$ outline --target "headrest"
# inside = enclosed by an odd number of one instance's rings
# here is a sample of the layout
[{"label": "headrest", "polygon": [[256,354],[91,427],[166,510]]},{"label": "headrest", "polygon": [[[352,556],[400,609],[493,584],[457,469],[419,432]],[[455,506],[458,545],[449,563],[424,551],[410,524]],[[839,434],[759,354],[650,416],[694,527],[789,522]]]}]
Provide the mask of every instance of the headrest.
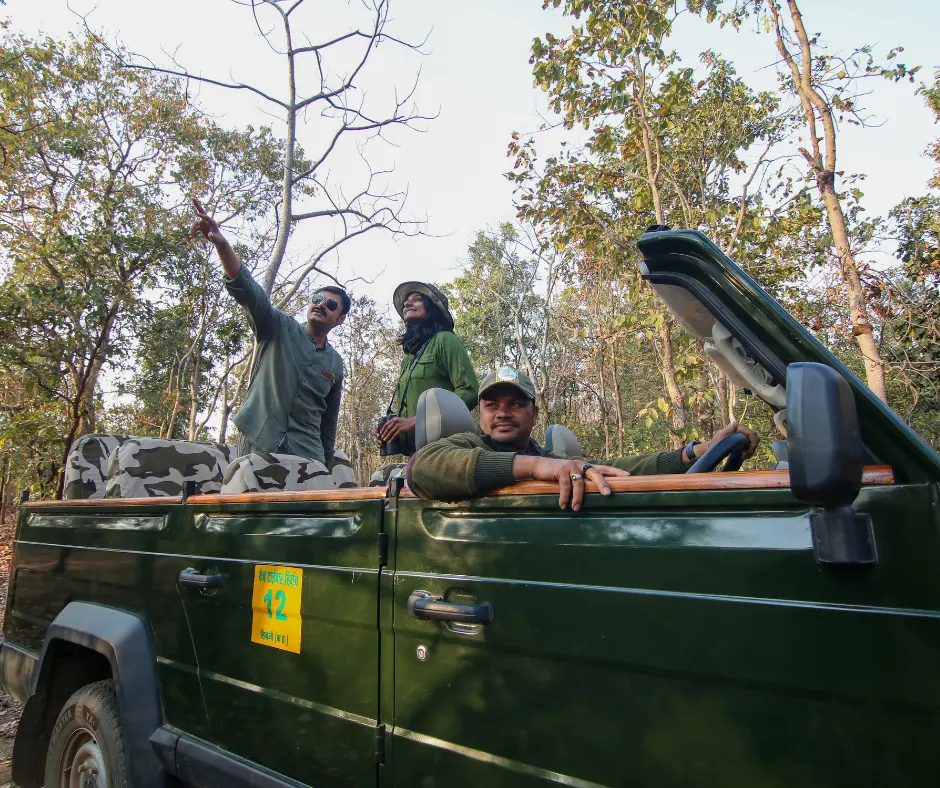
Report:
[{"label": "headrest", "polygon": [[216,493],[220,491],[224,473],[228,464],[225,454],[216,444],[156,438],[138,437],[128,439],[113,452],[109,461],[105,498],[124,498],[174,496],[181,495],[187,482],[195,482],[195,493]]},{"label": "headrest", "polygon": [[85,434],[73,443],[67,458],[64,483],[64,498],[71,499],[102,498],[105,494],[108,466],[111,455],[127,438],[127,436],[107,433]]},{"label": "headrest", "polygon": [[422,393],[417,403],[415,440],[418,449],[443,437],[466,432],[476,432],[476,425],[466,404],[455,393],[439,388],[431,388]]},{"label": "headrest", "polygon": [[334,453],[332,464],[330,471],[333,479],[337,487],[356,487],[357,483],[353,469],[348,457],[344,452],[337,450]]},{"label": "headrest", "polygon": [[570,429],[562,425],[552,424],[547,427],[545,435],[545,450],[559,458],[581,458],[583,454],[578,440]]}]

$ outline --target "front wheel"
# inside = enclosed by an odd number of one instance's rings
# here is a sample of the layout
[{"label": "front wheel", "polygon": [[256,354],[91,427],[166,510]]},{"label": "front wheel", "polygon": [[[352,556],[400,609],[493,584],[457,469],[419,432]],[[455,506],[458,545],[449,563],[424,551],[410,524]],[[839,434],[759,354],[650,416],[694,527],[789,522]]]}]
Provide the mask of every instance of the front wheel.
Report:
[{"label": "front wheel", "polygon": [[106,680],[86,685],[75,692],[66,703],[59,715],[51,736],[47,753],[44,784],[46,788],[126,788],[127,782],[123,735],[113,680]]}]

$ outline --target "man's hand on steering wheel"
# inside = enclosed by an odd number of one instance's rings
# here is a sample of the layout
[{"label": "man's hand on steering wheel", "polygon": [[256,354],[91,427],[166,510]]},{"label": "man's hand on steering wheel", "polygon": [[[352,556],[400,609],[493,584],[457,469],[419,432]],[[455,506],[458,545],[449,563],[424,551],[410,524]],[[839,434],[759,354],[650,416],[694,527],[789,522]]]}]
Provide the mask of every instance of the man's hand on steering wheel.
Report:
[{"label": "man's hand on steering wheel", "polygon": [[[712,447],[728,436],[736,432],[746,436],[749,442],[747,447],[742,453],[742,459],[745,460],[753,456],[759,445],[760,437],[755,431],[733,420],[732,422],[716,432],[712,439],[703,443],[696,444],[693,449],[696,459],[702,456]],[[683,462],[687,467],[692,464],[684,450],[683,453]]]}]

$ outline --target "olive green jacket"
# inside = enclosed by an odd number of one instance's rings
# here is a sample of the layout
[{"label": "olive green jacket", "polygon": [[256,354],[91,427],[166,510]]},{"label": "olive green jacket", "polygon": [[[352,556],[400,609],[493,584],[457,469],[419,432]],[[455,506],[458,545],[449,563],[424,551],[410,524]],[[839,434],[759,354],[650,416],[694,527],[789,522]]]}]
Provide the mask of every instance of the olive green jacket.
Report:
[{"label": "olive green jacket", "polygon": [[[441,439],[425,446],[412,457],[406,474],[410,488],[420,497],[443,500],[456,500],[481,496],[490,490],[515,483],[512,467],[516,454],[557,458],[530,440],[528,451],[522,452],[512,450],[494,442],[484,434],[467,432]],[[593,463],[614,466],[635,475],[650,475],[686,472],[679,450],[607,460],[584,460]]]},{"label": "olive green jacket", "polygon": [[[441,388],[453,392],[465,402],[471,412],[476,406],[479,383],[466,349],[462,342],[451,331],[440,331],[430,339],[413,371],[409,374],[415,355],[407,352],[402,361],[401,371],[392,406],[392,411],[403,417],[412,417],[416,415],[418,399],[424,391],[433,388]],[[414,432],[398,436],[408,455],[415,452]],[[407,386],[407,394],[402,404],[402,397]]]}]

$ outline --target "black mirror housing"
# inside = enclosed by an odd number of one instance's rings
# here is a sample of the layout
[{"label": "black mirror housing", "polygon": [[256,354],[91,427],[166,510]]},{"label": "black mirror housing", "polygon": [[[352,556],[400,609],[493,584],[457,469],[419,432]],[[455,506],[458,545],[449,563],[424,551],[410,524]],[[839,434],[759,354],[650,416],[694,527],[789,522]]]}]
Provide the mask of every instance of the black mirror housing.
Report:
[{"label": "black mirror housing", "polygon": [[792,363],[787,370],[787,424],[789,467],[792,493],[799,500],[814,506],[831,507],[852,505],[861,488],[864,459],[864,451],[853,393],[846,380],[832,368],[818,363]]},{"label": "black mirror housing", "polygon": [[832,368],[818,363],[793,363],[787,369],[787,423],[789,467],[792,494],[800,501],[817,508],[811,513],[810,522],[816,559],[822,564],[871,566],[877,563],[877,551],[871,520],[868,514],[857,514],[851,507],[861,488],[864,458],[864,451],[853,394],[846,380]]}]

